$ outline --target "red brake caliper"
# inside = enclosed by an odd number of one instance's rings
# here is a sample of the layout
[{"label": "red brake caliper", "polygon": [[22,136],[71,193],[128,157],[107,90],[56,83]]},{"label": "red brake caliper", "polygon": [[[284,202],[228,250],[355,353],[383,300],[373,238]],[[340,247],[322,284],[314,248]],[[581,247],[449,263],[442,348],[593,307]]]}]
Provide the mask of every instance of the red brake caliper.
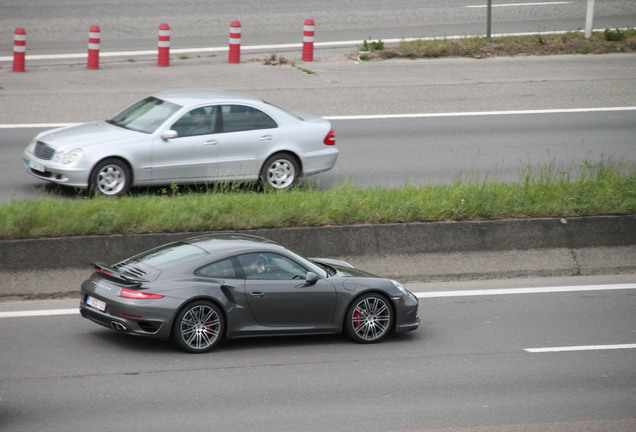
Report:
[{"label": "red brake caliper", "polygon": [[357,328],[358,327],[360,327],[362,323],[361,322],[360,318],[362,315],[362,313],[357,309],[356,309],[353,315],[353,326]]}]

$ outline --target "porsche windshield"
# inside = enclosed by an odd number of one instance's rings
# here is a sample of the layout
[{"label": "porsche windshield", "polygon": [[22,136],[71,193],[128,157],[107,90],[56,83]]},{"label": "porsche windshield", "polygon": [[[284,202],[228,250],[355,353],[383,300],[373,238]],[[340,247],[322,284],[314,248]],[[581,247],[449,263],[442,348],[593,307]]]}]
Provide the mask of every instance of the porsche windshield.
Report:
[{"label": "porsche windshield", "polygon": [[121,112],[107,122],[111,124],[132,130],[144,133],[152,133],[162,124],[177,111],[181,108],[181,106],[153,97],[149,97],[140,101]]}]

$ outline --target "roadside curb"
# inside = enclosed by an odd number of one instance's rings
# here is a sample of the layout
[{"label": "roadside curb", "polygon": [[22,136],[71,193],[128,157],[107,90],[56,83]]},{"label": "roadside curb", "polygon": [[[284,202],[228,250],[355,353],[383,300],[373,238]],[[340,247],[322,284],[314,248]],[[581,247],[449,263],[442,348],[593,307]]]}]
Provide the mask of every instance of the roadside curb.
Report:
[{"label": "roadside curb", "polygon": [[[568,218],[516,219],[493,221],[438,222],[249,230],[250,234],[266,237],[278,242],[305,256],[339,258],[379,275],[407,280],[432,280],[504,277],[597,274],[636,270],[636,217],[632,215]],[[50,295],[77,291],[81,279],[90,275],[90,261],[114,262],[155,246],[206,233],[163,233],[151,234],[73,237],[18,240],[0,240],[0,296]],[[74,274],[72,283],[68,281],[68,274]]]}]

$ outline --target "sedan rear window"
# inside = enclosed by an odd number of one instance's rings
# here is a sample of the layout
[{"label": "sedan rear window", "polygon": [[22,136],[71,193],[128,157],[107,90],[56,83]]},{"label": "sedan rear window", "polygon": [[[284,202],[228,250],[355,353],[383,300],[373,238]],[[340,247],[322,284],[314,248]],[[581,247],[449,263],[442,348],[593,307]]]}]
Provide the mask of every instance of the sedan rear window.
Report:
[{"label": "sedan rear window", "polygon": [[147,133],[152,133],[177,111],[182,107],[179,105],[153,97],[149,97],[140,101],[118,114],[107,122],[113,125],[140,132]]}]

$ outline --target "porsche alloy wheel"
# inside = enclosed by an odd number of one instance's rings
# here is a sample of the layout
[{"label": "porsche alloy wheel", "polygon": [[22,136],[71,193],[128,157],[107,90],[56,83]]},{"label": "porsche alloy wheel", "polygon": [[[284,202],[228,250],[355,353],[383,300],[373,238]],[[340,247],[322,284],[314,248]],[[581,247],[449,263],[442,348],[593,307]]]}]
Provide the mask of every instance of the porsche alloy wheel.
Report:
[{"label": "porsche alloy wheel", "polygon": [[174,325],[173,334],[176,344],[182,349],[188,352],[195,353],[203,353],[211,350],[221,341],[224,329],[224,318],[219,308],[215,305],[206,301],[197,301],[185,307],[177,316]]},{"label": "porsche alloy wheel", "polygon": [[355,342],[362,343],[371,343],[378,342],[390,333],[393,323],[393,312],[391,306],[386,298],[377,294],[367,294],[355,300],[348,310],[346,327],[349,335]]}]

